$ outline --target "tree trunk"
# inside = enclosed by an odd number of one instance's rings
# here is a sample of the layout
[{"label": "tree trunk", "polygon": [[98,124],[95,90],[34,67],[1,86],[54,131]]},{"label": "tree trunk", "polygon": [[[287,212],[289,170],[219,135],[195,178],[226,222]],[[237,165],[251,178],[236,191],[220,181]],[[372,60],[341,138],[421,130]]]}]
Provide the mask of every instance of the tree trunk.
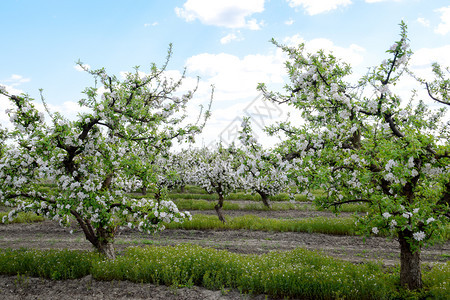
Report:
[{"label": "tree trunk", "polygon": [[141,190],[141,194],[145,196],[147,193],[147,187],[146,186],[142,186]]},{"label": "tree trunk", "polygon": [[257,191],[257,193],[261,196],[263,204],[268,208],[271,209],[271,205],[269,199],[269,197],[265,192],[261,191]]},{"label": "tree trunk", "polygon": [[413,252],[409,243],[408,240],[413,241],[413,236],[411,231],[407,229],[399,232],[398,240],[400,244],[400,268],[401,266],[400,275],[400,281],[401,285],[406,287],[411,290],[418,289],[422,288],[423,283],[422,282],[421,270],[420,259],[420,248]]},{"label": "tree trunk", "polygon": [[185,185],[181,185],[180,187],[180,191],[181,193],[185,193]]},{"label": "tree trunk", "polygon": [[71,210],[71,212],[76,218],[85,235],[85,238],[96,248],[99,253],[103,254],[106,258],[111,259],[115,259],[115,253],[112,241],[113,241],[117,228],[118,227],[105,229],[101,228],[95,229],[92,225],[89,219],[83,219],[75,210]]},{"label": "tree trunk", "polygon": [[215,209],[219,218],[219,220],[223,222],[224,223],[226,223],[226,221],[222,213],[222,210],[224,198],[222,194],[220,192],[219,194],[219,198],[218,202],[215,206]]},{"label": "tree trunk", "polygon": [[107,258],[113,260],[116,258],[113,243],[109,242],[105,242],[107,243],[98,243],[97,248],[98,252],[103,255]]},{"label": "tree trunk", "polygon": [[159,202],[160,204],[161,193],[162,192],[158,189],[156,193],[155,191],[154,197],[158,204]]}]

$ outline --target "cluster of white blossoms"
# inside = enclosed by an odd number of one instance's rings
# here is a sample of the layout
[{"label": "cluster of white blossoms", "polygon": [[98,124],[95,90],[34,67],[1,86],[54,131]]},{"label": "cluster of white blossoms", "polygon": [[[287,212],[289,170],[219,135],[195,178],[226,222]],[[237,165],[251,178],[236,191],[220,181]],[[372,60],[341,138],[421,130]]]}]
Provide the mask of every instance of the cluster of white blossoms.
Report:
[{"label": "cluster of white blossoms", "polygon": [[288,177],[288,171],[291,167],[290,163],[282,158],[281,154],[274,151],[269,151],[263,148],[254,137],[250,125],[249,118],[244,118],[239,136],[239,140],[243,146],[235,150],[236,155],[240,165],[236,173],[243,179],[245,189],[258,193],[264,198],[263,201],[267,201],[267,197],[275,195],[289,190],[289,186],[292,182]]},{"label": "cluster of white blossoms", "polygon": [[219,194],[220,197],[224,197],[230,193],[244,187],[244,183],[241,177],[237,173],[237,166],[233,155],[224,148],[220,146],[214,150],[210,150],[206,148],[200,149],[197,153],[198,159],[191,173],[191,181],[205,189],[207,192]]}]

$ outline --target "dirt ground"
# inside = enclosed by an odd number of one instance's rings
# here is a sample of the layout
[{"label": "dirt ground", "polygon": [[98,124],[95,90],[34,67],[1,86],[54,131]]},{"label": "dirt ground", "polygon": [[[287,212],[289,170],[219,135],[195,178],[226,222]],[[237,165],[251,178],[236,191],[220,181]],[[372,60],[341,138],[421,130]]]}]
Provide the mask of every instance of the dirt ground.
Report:
[{"label": "dirt ground", "polygon": [[[188,243],[241,253],[264,253],[276,250],[288,250],[300,247],[356,263],[361,263],[368,260],[379,261],[386,265],[399,264],[399,251],[397,241],[379,237],[366,238],[351,236],[285,232],[273,232],[238,230],[166,230],[156,235],[144,235],[135,230],[123,229],[116,238],[115,247],[118,252],[130,246],[155,245],[174,245],[182,243]],[[23,278],[15,276],[0,276],[0,299],[205,299],[265,299],[264,295],[249,297],[236,291],[210,291],[199,287],[178,289],[171,287],[125,282],[101,282],[94,280],[89,276],[78,280],[53,281],[36,278]],[[68,233],[72,228],[62,228],[56,222],[46,221],[37,223],[0,225],[0,248],[18,248],[25,247],[39,249],[93,249],[77,226],[72,234]],[[320,216],[334,217],[334,214],[328,212],[306,211],[225,211],[226,216],[250,214],[274,218],[300,218]],[[442,262],[450,259],[450,242],[422,250],[422,262],[430,264]],[[214,214],[214,211],[202,211],[201,213]]]}]

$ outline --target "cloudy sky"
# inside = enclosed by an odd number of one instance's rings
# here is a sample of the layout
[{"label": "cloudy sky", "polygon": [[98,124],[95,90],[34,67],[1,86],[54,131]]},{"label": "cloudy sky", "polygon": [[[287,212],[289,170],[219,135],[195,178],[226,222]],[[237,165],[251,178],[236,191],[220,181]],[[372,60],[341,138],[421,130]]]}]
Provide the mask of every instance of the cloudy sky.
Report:
[{"label": "cloudy sky", "polygon": [[[211,119],[200,139],[206,145],[219,138],[228,142],[233,139],[233,130],[244,116],[250,116],[256,128],[287,117],[287,109],[268,104],[257,97],[256,85],[260,82],[268,83],[275,88],[280,87],[286,79],[283,64],[284,56],[268,41],[272,38],[285,43],[305,43],[310,50],[325,48],[353,65],[356,75],[364,73],[366,68],[379,63],[385,58],[385,52],[398,37],[400,20],[407,22],[411,47],[415,53],[412,63],[413,68],[425,73],[430,64],[435,60],[450,67],[450,0],[192,0],[156,1],[146,0],[66,0],[1,0],[0,4],[2,36],[0,51],[0,82],[12,93],[25,92],[39,100],[39,88],[44,89],[44,95],[52,110],[58,110],[72,119],[79,110],[77,102],[82,97],[81,90],[94,84],[93,78],[74,67],[78,59],[94,68],[104,67],[112,75],[131,70],[137,65],[145,72],[152,62],[162,65],[170,42],[175,52],[169,65],[169,74],[175,77],[186,67],[188,76],[185,87],[192,85],[197,75],[201,77],[197,98],[190,109],[194,114],[199,103],[206,103],[211,83],[216,87]],[[8,119],[3,111],[8,105],[4,98],[0,98],[0,122],[7,127]]]}]

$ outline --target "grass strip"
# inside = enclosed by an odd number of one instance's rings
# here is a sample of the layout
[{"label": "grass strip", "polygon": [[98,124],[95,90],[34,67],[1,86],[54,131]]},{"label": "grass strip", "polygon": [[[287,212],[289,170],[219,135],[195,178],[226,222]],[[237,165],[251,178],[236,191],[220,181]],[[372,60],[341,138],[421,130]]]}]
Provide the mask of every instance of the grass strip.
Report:
[{"label": "grass strip", "polygon": [[[309,211],[330,211],[334,212],[333,208],[328,209],[318,208],[314,205],[309,203],[295,203],[287,202],[283,203],[279,202],[273,202],[271,208],[266,207],[261,201],[256,201],[253,203],[247,203],[241,204],[232,202],[228,202],[224,202],[223,210],[236,210],[271,211],[284,211],[288,210]],[[176,198],[172,200],[180,210],[214,210],[215,202],[202,199],[184,199]],[[340,209],[341,212],[367,212],[368,209],[367,205],[355,204],[343,204]]]},{"label": "grass strip", "polygon": [[425,270],[423,275],[424,289],[419,291],[408,291],[399,287],[398,271],[393,268],[386,269],[380,264],[371,263],[353,264],[300,248],[289,251],[276,251],[261,255],[247,255],[193,245],[185,244],[174,246],[129,247],[114,260],[106,260],[97,254],[85,251],[53,250],[0,249],[0,274],[28,276],[37,276],[53,279],[71,279],[80,278],[90,274],[97,280],[128,280],[134,282],[160,284],[177,287],[185,287],[202,286],[209,289],[226,291],[227,288],[236,288],[243,293],[264,294],[271,296],[308,299],[445,299],[450,293],[450,285],[448,281],[450,274],[450,262],[436,265],[429,270]]},{"label": "grass strip", "polygon": [[[218,194],[196,193],[177,193],[171,192],[173,193],[169,193],[169,198],[174,199],[190,199],[211,200],[218,200]],[[261,201],[260,195],[256,194],[252,194],[241,192],[236,193],[231,193],[225,197],[225,200],[231,200],[252,201]],[[274,202],[281,201],[289,201],[290,199],[288,194],[283,193],[278,195],[272,196],[269,199]],[[294,200],[300,202],[308,201],[305,195],[294,195]]]},{"label": "grass strip", "polygon": [[23,249],[0,249],[0,274],[11,275],[26,275],[52,279],[56,280],[73,279],[80,278],[90,274],[91,268],[94,261],[100,261],[102,257],[98,254],[93,252],[68,250],[30,250],[22,248]]},{"label": "grass strip", "polygon": [[[222,223],[215,214],[213,215],[197,214],[192,216],[192,220],[181,223],[175,223],[165,224],[165,228],[172,229],[199,230],[247,230],[264,231],[287,232],[296,232],[319,233],[337,235],[347,235],[351,236],[358,235],[357,228],[355,224],[356,218],[352,216],[350,217],[331,218],[323,217],[317,217],[298,219],[286,219],[262,218],[251,214],[242,216],[232,217],[226,217],[227,223]],[[450,224],[444,228],[443,239],[447,241],[450,240]]]},{"label": "grass strip", "polygon": [[223,223],[219,221],[216,215],[210,215],[198,214],[193,216],[192,220],[181,223],[175,223],[165,224],[166,228],[173,229],[200,230],[237,230],[241,229],[266,231],[289,232],[298,232],[319,233],[341,235],[356,235],[355,220],[353,217],[341,218],[331,218],[321,217],[298,219],[286,219],[262,218],[252,215],[247,215],[227,218],[227,223]]},{"label": "grass strip", "polygon": [[10,222],[8,219],[8,212],[0,212],[0,223],[1,225],[1,220],[6,216],[5,220],[5,224],[16,223],[25,223],[40,222],[45,220],[45,218],[41,216],[39,216],[32,212],[20,212],[18,213],[16,218],[15,218]]}]

